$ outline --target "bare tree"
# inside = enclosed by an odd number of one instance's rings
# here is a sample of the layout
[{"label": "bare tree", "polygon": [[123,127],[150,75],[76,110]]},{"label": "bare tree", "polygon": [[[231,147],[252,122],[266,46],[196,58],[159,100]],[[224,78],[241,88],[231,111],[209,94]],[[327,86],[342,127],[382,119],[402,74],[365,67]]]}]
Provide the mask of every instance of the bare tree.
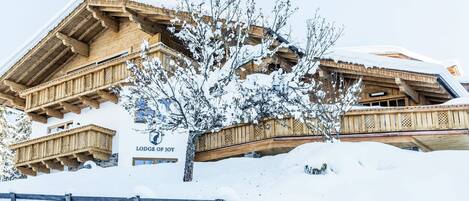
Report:
[{"label": "bare tree", "polygon": [[152,112],[145,116],[148,128],[146,132],[157,132],[181,129],[187,130],[188,134],[184,181],[192,181],[193,161],[195,154],[195,142],[198,136],[205,132],[215,131],[227,125],[229,119],[226,115],[229,111],[230,107],[225,95],[230,93],[227,89],[234,86],[239,78],[236,72],[245,64],[251,61],[256,61],[274,54],[278,48],[272,48],[276,37],[259,28],[262,32],[261,41],[254,45],[249,45],[250,35],[259,24],[266,26],[270,24],[270,29],[274,32],[280,31],[286,24],[286,20],[291,13],[290,1],[277,1],[273,13],[274,19],[268,22],[256,8],[253,0],[244,1],[232,0],[210,0],[208,6],[203,3],[197,4],[187,0],[182,0],[176,10],[179,17],[173,20],[173,25],[168,29],[190,50],[190,57],[182,55],[174,59],[165,66],[158,59],[147,56],[148,45],[144,45],[141,64],[129,63],[129,68],[133,73],[131,80],[133,86],[129,88],[127,95],[126,108],[133,113],[137,107],[138,100],[144,100],[145,104]]},{"label": "bare tree", "polygon": [[[343,31],[316,14],[308,23],[308,37],[303,51],[296,53],[301,55],[296,65],[284,68],[278,68],[261,73],[250,73],[241,80],[239,73],[246,70],[245,66],[249,63],[260,64],[270,58],[276,58],[279,48],[289,48],[295,51],[280,35],[293,11],[289,0],[277,0],[269,18],[264,17],[256,8],[254,0],[241,1],[235,0],[209,0],[207,4],[195,4],[188,0],[182,0],[176,10],[177,15],[168,30],[189,49],[190,54],[180,55],[163,65],[159,59],[148,56],[148,44],[143,44],[142,59],[140,63],[129,63],[128,67],[134,73],[130,80],[132,85],[124,90],[125,106],[133,115],[143,104],[150,111],[144,117],[147,127],[146,132],[158,132],[184,130],[188,136],[184,175],[184,181],[191,181],[193,173],[193,162],[195,155],[195,144],[197,137],[204,133],[217,131],[226,126],[238,123],[256,123],[267,117],[279,117],[292,116],[304,122],[317,117],[319,105],[312,101],[311,93],[327,93],[313,77],[319,64],[319,59],[336,41]],[[348,101],[339,103],[349,105],[351,99]],[[254,32],[257,36],[253,37]]]}]

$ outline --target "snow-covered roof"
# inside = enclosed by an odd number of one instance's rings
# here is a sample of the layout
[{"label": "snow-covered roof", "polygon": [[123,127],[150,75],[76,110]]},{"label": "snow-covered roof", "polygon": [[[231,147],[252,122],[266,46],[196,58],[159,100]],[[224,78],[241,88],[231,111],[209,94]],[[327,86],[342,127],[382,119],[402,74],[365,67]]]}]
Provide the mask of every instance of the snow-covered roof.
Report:
[{"label": "snow-covered roof", "polygon": [[12,55],[9,59],[7,59],[5,63],[0,63],[0,75],[3,75],[10,68],[30,50],[37,44],[38,44],[40,40],[44,38],[49,32],[51,30],[59,24],[61,20],[67,16],[83,2],[83,0],[72,0],[61,10],[48,22],[37,32],[27,41],[14,53]]},{"label": "snow-covered roof", "polygon": [[414,52],[402,47],[389,45],[387,46],[366,46],[346,47],[342,47],[337,49],[347,50],[355,52],[365,53],[378,54],[402,54],[411,58],[419,60],[424,62],[442,64],[442,62],[438,60],[434,59],[418,53]]},{"label": "snow-covered roof", "polygon": [[156,7],[169,8],[176,8],[177,4],[177,0],[132,0],[139,3],[141,3],[151,5]]},{"label": "snow-covered roof", "polygon": [[325,59],[329,59],[333,60],[337,62],[344,62],[354,64],[364,65],[366,67],[371,67],[384,68],[426,74],[430,74],[437,75],[440,79],[443,85],[444,85],[454,92],[456,96],[462,97],[469,96],[468,92],[465,89],[459,82],[456,78],[455,78],[447,71],[446,66],[442,64],[434,63],[412,60],[393,58],[382,56],[375,55],[375,53],[370,53],[358,50],[356,51],[351,48],[336,48],[322,58]]}]

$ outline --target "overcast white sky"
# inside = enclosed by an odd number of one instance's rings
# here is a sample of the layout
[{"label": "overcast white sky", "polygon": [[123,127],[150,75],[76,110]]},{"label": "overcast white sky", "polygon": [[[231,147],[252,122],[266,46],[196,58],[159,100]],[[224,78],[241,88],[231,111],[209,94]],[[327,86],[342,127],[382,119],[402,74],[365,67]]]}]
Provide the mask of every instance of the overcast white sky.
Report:
[{"label": "overcast white sky", "polygon": [[[345,26],[345,34],[340,40],[337,46],[354,46],[387,45],[400,46],[424,55],[441,60],[458,60],[469,76],[469,57],[468,53],[469,41],[469,1],[463,0],[395,0],[391,1],[377,0],[292,0],[299,10],[293,17],[292,26],[293,34],[298,38],[304,37],[304,22],[318,7],[322,16]],[[3,19],[1,36],[0,63],[2,64],[7,60],[37,32],[68,3],[68,1],[50,0],[16,0],[3,2],[0,11],[0,19]],[[258,0],[258,4],[264,7],[270,7],[272,0]]]}]

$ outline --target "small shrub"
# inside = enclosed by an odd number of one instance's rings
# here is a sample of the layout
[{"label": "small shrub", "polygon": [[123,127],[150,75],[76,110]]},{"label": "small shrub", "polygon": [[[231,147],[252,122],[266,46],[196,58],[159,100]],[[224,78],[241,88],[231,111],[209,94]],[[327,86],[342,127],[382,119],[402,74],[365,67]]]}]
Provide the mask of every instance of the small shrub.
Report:
[{"label": "small shrub", "polygon": [[325,163],[324,162],[320,168],[315,168],[311,166],[307,165],[306,166],[305,164],[304,171],[306,174],[315,175],[323,175],[327,173],[327,164]]}]

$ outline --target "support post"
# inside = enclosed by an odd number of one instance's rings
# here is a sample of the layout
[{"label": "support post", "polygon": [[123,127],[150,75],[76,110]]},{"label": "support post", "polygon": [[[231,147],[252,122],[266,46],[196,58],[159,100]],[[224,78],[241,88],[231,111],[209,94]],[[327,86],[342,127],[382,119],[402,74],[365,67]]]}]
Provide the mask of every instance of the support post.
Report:
[{"label": "support post", "polygon": [[102,90],[100,90],[97,92],[100,97],[116,104],[118,103],[118,96],[109,92]]},{"label": "support post", "polygon": [[12,201],[16,201],[16,194],[12,192],[10,192],[10,200]]},{"label": "support post", "polygon": [[47,118],[42,115],[37,114],[33,113],[27,113],[27,114],[31,119],[31,120],[42,123],[47,124]]},{"label": "support post", "polygon": [[79,114],[81,113],[81,109],[79,107],[66,102],[61,102],[60,104],[64,109],[65,110],[69,112],[73,112],[74,113]]},{"label": "support post", "polygon": [[93,100],[90,98],[83,96],[79,98],[84,104],[94,108],[97,109],[99,109],[99,105],[100,105],[98,101],[94,100]]}]

